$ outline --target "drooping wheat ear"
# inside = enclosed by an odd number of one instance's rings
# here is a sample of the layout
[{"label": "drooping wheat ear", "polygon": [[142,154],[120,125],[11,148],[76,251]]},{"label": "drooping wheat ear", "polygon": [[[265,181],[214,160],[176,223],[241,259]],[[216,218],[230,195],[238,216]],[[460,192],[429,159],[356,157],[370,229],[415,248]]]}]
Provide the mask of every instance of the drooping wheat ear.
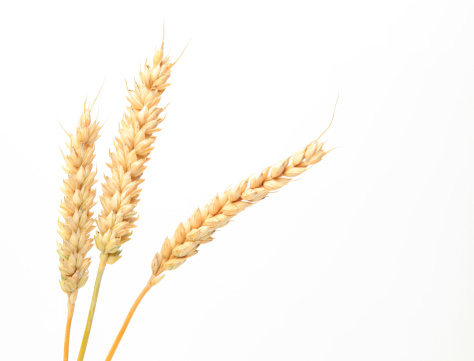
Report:
[{"label": "drooping wheat ear", "polygon": [[96,192],[92,187],[96,182],[96,173],[93,169],[95,142],[99,137],[100,125],[95,121],[91,123],[90,109],[85,106],[79,121],[75,135],[68,134],[70,140],[67,144],[70,153],[64,156],[66,164],[63,168],[67,174],[62,190],[64,197],[60,205],[60,213],[65,221],[58,221],[59,228],[58,232],[62,239],[62,243],[58,243],[59,267],[61,276],[60,283],[62,290],[67,293],[69,302],[73,305],[76,301],[78,289],[84,286],[88,278],[88,268],[90,264],[90,258],[85,257],[92,246],[92,240],[90,233],[94,227],[91,208],[95,205],[94,200]]},{"label": "drooping wheat ear", "polygon": [[152,262],[152,273],[155,277],[151,284],[157,284],[164,275],[159,275],[165,271],[174,270],[184,263],[186,259],[196,254],[200,245],[212,241],[214,232],[229,223],[233,217],[253,204],[263,199],[271,192],[276,191],[290,182],[292,178],[301,174],[320,161],[327,152],[323,148],[324,143],[316,140],[300,151],[276,164],[265,169],[261,172],[244,180],[238,184],[229,188],[224,192],[213,197],[205,207],[196,209],[190,218],[184,223],[180,223],[172,237],[165,240],[160,252],[155,255]]},{"label": "drooping wheat ear", "polygon": [[152,64],[145,63],[144,68],[140,73],[140,80],[135,82],[134,90],[128,90],[129,94],[127,98],[130,102],[119,129],[119,136],[115,138],[115,152],[110,152],[111,163],[107,164],[111,171],[112,175],[105,178],[105,182],[102,186],[103,194],[100,198],[102,210],[97,222],[99,232],[95,236],[96,247],[107,256],[107,264],[113,264],[120,258],[121,251],[120,246],[129,240],[138,217],[135,208],[139,200],[140,190],[139,186],[143,181],[142,176],[149,158],[155,138],[154,134],[162,129],[157,126],[165,119],[160,117],[163,109],[157,107],[163,92],[171,84],[167,83],[173,63],[170,62],[168,57],[163,57],[163,43],[160,50],[156,52]]}]

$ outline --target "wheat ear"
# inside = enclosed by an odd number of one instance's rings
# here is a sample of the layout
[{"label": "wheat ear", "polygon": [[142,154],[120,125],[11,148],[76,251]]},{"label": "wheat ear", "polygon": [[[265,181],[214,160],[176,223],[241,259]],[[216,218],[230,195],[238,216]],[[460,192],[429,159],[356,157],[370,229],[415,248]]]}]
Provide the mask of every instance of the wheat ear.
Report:
[{"label": "wheat ear", "polygon": [[95,236],[95,244],[101,253],[99,266],[88,318],[79,355],[78,361],[83,361],[91,328],[101,281],[106,264],[112,264],[121,258],[121,245],[130,240],[133,228],[138,217],[135,208],[138,203],[140,191],[139,185],[143,182],[142,176],[149,158],[155,138],[154,134],[162,129],[157,126],[165,119],[160,116],[164,109],[157,106],[165,89],[170,85],[167,81],[170,76],[171,69],[174,64],[163,53],[164,41],[160,48],[155,54],[151,65],[146,61],[143,69],[140,73],[140,79],[135,82],[134,90],[129,90],[127,98],[130,104],[127,108],[119,130],[119,136],[114,139],[115,152],[110,152],[111,162],[107,164],[111,171],[111,177],[105,177],[105,181],[102,185],[103,195],[99,198],[103,209],[97,220],[98,231]]},{"label": "wheat ear", "polygon": [[68,312],[64,350],[64,361],[68,360],[69,340],[70,330],[78,289],[84,286],[88,278],[88,268],[91,262],[86,256],[88,251],[92,248],[92,240],[90,233],[94,227],[91,208],[95,205],[94,200],[96,192],[92,187],[96,182],[96,174],[93,170],[93,165],[95,142],[99,137],[100,125],[95,121],[91,123],[90,110],[85,104],[75,134],[68,134],[70,142],[66,144],[70,152],[64,158],[66,164],[63,168],[68,175],[64,180],[62,190],[64,197],[60,205],[60,213],[65,221],[58,221],[58,232],[62,239],[58,246],[60,278],[60,285],[62,289],[68,296]]},{"label": "wheat ear", "polygon": [[292,178],[301,174],[320,161],[327,152],[323,148],[324,143],[316,140],[300,151],[255,175],[246,179],[222,193],[214,196],[204,208],[197,208],[190,218],[184,223],[180,223],[172,237],[165,239],[161,251],[154,256],[152,263],[152,273],[155,277],[151,283],[156,284],[163,277],[159,276],[165,271],[170,271],[176,269],[185,262],[188,258],[198,253],[197,249],[200,245],[212,241],[214,232],[229,223],[232,218],[250,206],[262,200],[271,192],[276,191],[290,182]]},{"label": "wheat ear", "polygon": [[263,199],[270,193],[276,191],[291,181],[291,179],[301,174],[320,161],[328,152],[323,149],[324,143],[320,142],[318,138],[303,149],[276,164],[265,169],[261,172],[244,180],[236,185],[229,188],[224,192],[213,197],[205,207],[197,209],[187,221],[179,224],[173,236],[165,239],[161,251],[154,256],[152,263],[152,274],[147,284],[138,297],[130,310],[122,327],[105,361],[111,360],[137,307],[147,292],[164,278],[163,272],[174,270],[184,263],[186,259],[197,254],[199,245],[213,241],[213,235],[215,231],[229,223],[232,218],[245,209]]},{"label": "wheat ear", "polygon": [[153,134],[161,130],[158,126],[165,118],[159,117],[164,109],[157,106],[165,89],[170,85],[167,81],[170,76],[170,70],[174,64],[169,62],[169,57],[163,57],[163,44],[161,49],[155,54],[152,65],[145,63],[144,69],[140,73],[140,80],[135,83],[134,90],[129,90],[128,99],[130,103],[119,130],[119,136],[115,138],[115,152],[110,152],[111,162],[107,164],[112,173],[110,177],[105,177],[105,182],[102,186],[103,193],[100,199],[102,207],[102,211],[97,221],[99,231],[95,238],[97,248],[104,254],[108,255],[107,264],[115,263],[121,256],[120,246],[131,239],[131,229],[135,227],[135,222],[138,218],[135,208],[138,203],[140,191],[139,185],[144,181],[142,177],[156,138]]}]

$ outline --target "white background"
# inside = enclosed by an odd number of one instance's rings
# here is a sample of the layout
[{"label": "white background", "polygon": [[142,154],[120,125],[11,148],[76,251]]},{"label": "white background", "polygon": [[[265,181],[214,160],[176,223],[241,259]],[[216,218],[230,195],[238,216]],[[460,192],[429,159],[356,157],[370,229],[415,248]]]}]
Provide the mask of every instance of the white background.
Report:
[{"label": "white background", "polygon": [[[129,308],[149,277],[151,259],[166,235],[172,235],[177,224],[218,191],[295,152],[320,135],[329,123],[338,92],[340,96],[333,126],[324,137],[329,147],[338,147],[303,177],[245,212],[218,234],[216,240],[149,292],[137,312],[113,360],[304,360],[465,361],[474,359],[474,197],[474,4],[470,1],[201,1],[67,2],[36,1],[3,3],[0,10],[1,54],[1,237],[0,360],[61,360],[67,298],[59,287],[56,225],[63,173],[60,149],[68,139],[58,123],[73,132],[86,97],[90,102],[106,81],[93,112],[104,125],[97,146],[97,165],[101,176],[126,103],[125,81],[132,83],[145,59],[152,57],[160,43],[165,19],[167,49],[175,59],[190,40],[190,44],[175,68],[163,103],[171,102],[147,170],[139,209],[140,219],[132,241],[124,246],[123,259],[106,269],[86,360],[103,360]],[[98,262],[96,248],[92,249],[91,279],[79,293],[71,338],[71,360],[76,360]]]}]

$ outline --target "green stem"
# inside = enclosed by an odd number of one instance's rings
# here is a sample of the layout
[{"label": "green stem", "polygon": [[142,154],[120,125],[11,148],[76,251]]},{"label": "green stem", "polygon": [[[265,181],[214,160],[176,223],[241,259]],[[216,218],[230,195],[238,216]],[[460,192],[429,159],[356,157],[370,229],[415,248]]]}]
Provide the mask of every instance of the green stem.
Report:
[{"label": "green stem", "polygon": [[77,361],[83,361],[91,329],[96,306],[101,282],[104,271],[107,263],[108,255],[103,253],[100,256],[100,262],[95,283],[89,312],[87,321],[79,354]]}]

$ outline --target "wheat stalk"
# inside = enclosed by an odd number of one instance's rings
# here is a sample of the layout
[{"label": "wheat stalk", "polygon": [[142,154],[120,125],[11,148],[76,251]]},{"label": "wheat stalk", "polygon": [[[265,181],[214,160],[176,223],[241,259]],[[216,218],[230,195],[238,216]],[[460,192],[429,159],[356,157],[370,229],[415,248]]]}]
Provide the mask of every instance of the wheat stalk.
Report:
[{"label": "wheat stalk", "polygon": [[165,119],[160,116],[164,109],[157,107],[161,99],[161,95],[170,84],[167,82],[170,76],[171,69],[175,63],[171,63],[169,58],[163,55],[164,42],[155,54],[151,65],[146,61],[143,69],[140,73],[140,79],[135,82],[134,90],[129,90],[127,98],[130,104],[127,108],[119,130],[119,136],[114,139],[115,152],[110,152],[111,162],[107,164],[111,172],[111,177],[105,177],[105,181],[102,185],[103,195],[99,198],[103,209],[97,220],[98,231],[95,236],[95,244],[101,253],[99,266],[88,318],[80,351],[78,361],[83,361],[91,328],[101,281],[106,264],[112,264],[121,258],[121,246],[129,240],[138,217],[135,208],[139,201],[140,185],[144,180],[142,176],[149,158],[155,138],[154,134],[162,129],[157,126]]},{"label": "wheat stalk", "polygon": [[262,200],[270,193],[278,190],[290,182],[292,178],[300,175],[322,159],[329,152],[323,149],[324,144],[318,140],[324,133],[319,138],[291,156],[272,166],[266,168],[261,172],[242,181],[236,185],[213,197],[206,206],[196,209],[189,219],[184,223],[179,224],[173,236],[165,239],[160,252],[155,255],[152,261],[152,275],[132,306],[117,337],[105,361],[111,360],[137,307],[148,291],[162,280],[164,276],[163,272],[177,269],[181,265],[189,258],[197,254],[199,245],[213,241],[213,235],[217,229],[224,227],[238,214],[250,206]]},{"label": "wheat stalk", "polygon": [[60,213],[65,221],[58,221],[58,232],[62,239],[62,243],[58,243],[57,253],[59,254],[60,285],[62,289],[68,296],[68,313],[65,339],[64,360],[68,360],[69,337],[75,302],[77,298],[78,289],[84,286],[88,278],[88,268],[91,262],[86,256],[88,251],[92,248],[92,239],[89,235],[93,228],[93,213],[90,209],[95,205],[94,200],[96,192],[92,187],[96,181],[92,163],[94,158],[95,141],[99,138],[100,125],[95,121],[91,123],[90,110],[85,104],[75,134],[68,134],[70,142],[66,144],[69,150],[69,154],[63,155],[66,164],[63,168],[68,175],[63,182],[64,186],[62,190],[64,197],[60,204]]}]

